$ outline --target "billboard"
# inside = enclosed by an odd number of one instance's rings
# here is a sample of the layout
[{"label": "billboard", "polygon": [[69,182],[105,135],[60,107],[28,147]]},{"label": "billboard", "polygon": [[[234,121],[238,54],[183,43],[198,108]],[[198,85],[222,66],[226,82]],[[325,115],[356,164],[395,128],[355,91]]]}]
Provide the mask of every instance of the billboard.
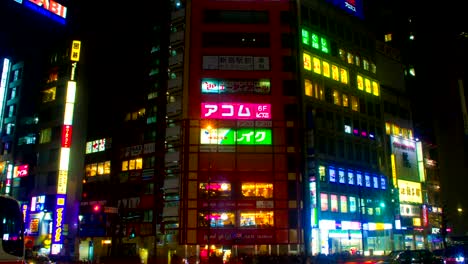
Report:
[{"label": "billboard", "polygon": [[232,119],[236,120],[241,119],[271,119],[271,104],[261,104],[239,103],[235,103],[224,102],[220,103],[201,103],[201,118],[226,119]]},{"label": "billboard", "polygon": [[421,183],[402,180],[398,180],[399,198],[400,202],[403,203],[407,202],[414,203],[422,204],[422,192]]},{"label": "billboard", "polygon": [[363,9],[363,5],[362,0],[325,0],[328,2],[338,7],[348,13],[357,17],[361,19],[364,19]]},{"label": "billboard", "polygon": [[24,3],[25,6],[37,12],[49,17],[54,20],[62,24],[66,24],[67,9],[66,7],[52,0],[25,0]]},{"label": "billboard", "polygon": [[211,129],[205,128],[207,129],[201,129],[200,144],[230,145],[272,145],[272,133],[271,129],[263,128],[241,128],[237,129],[231,128],[225,128]]},{"label": "billboard", "polygon": [[417,155],[416,142],[415,141],[399,137],[392,136],[390,137],[391,145],[391,151],[394,156],[394,166],[396,175],[396,178],[405,180],[418,182],[420,180],[418,172]]},{"label": "billboard", "polygon": [[239,93],[262,94],[269,94],[271,87],[271,83],[269,79],[254,80],[241,79],[243,80],[223,79],[210,79],[206,78],[201,80],[201,89],[202,93],[217,94],[221,94],[225,93],[228,94]]}]

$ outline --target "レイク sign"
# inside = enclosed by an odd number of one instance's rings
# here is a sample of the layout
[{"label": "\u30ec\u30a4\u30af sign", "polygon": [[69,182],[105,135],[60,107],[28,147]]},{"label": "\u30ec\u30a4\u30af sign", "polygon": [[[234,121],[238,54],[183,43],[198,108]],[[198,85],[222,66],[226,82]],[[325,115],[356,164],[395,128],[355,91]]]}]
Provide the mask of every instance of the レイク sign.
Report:
[{"label": "\u30ec\u30a4\u30af sign", "polygon": [[271,104],[256,104],[230,103],[201,103],[201,118],[226,119],[271,119]]},{"label": "\u30ec\u30a4\u30af sign", "polygon": [[201,129],[200,144],[235,145],[272,145],[272,133],[271,129],[259,128],[241,128],[237,129],[224,128],[220,128],[216,129]]}]

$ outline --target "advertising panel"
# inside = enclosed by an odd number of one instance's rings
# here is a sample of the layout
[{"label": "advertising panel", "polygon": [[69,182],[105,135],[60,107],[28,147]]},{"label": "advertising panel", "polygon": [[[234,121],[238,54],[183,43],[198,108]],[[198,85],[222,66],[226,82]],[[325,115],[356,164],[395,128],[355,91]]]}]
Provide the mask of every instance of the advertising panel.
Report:
[{"label": "advertising panel", "polygon": [[214,244],[252,244],[261,244],[276,243],[276,229],[255,229],[245,230],[235,229],[237,230],[228,229],[220,230],[212,229],[210,230],[200,230],[198,233],[198,243],[201,244],[211,243]]},{"label": "advertising panel", "polygon": [[355,16],[361,19],[364,19],[363,8],[362,0],[327,0],[327,2],[329,2],[338,7],[346,12]]},{"label": "advertising panel", "polygon": [[14,167],[14,177],[23,177],[28,176],[28,172],[29,168],[28,164],[23,164],[25,165],[19,165]]},{"label": "advertising panel", "polygon": [[52,0],[26,0],[24,3],[25,6],[37,12],[49,17],[54,20],[62,24],[65,24],[65,19],[67,15],[67,8],[64,6]]},{"label": "advertising panel", "polygon": [[417,157],[416,146],[415,141],[407,139],[392,136],[390,137],[391,143],[392,153],[394,156],[396,177],[399,179],[418,182],[420,179],[418,174]]},{"label": "advertising panel", "polygon": [[240,56],[203,56],[203,70],[235,70],[250,71],[252,70],[257,71],[270,70],[269,57]]},{"label": "advertising panel", "polygon": [[398,180],[399,196],[400,202],[404,203],[405,202],[417,203],[422,204],[422,194],[421,183],[417,182],[413,182],[402,180]]},{"label": "advertising panel", "polygon": [[56,199],[56,205],[54,213],[53,223],[52,230],[52,237],[51,254],[58,254],[60,251],[62,246],[63,234],[64,219],[65,215],[65,203],[66,197],[65,195],[57,194]]},{"label": "advertising panel", "polygon": [[221,94],[225,93],[229,94],[236,93],[265,94],[269,94],[270,90],[271,84],[269,79],[253,80],[247,80],[213,79],[202,79],[201,84],[201,89],[202,93],[208,93]]},{"label": "advertising panel", "polygon": [[239,103],[227,103],[201,103],[201,118],[226,119],[271,119],[271,104],[261,104]]},{"label": "advertising panel", "polygon": [[200,144],[235,145],[272,145],[272,133],[271,129],[261,128],[241,128],[237,129],[231,128],[220,128],[216,129],[201,129]]}]

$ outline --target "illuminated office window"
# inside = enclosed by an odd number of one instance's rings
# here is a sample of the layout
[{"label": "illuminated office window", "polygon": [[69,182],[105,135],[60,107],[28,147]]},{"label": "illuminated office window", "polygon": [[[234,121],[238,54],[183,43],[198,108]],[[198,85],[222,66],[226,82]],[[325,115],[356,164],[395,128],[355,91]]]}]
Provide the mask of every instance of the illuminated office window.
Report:
[{"label": "illuminated office window", "polygon": [[236,215],[234,211],[230,211],[224,210],[220,209],[222,210],[203,211],[199,212],[199,219],[198,223],[199,227],[224,228],[232,228],[236,226]]},{"label": "illuminated office window", "polygon": [[318,74],[321,74],[322,70],[321,69],[321,62],[319,58],[313,57],[313,60],[312,58],[314,72]]},{"label": "illuminated office window", "polygon": [[353,96],[351,96],[351,107],[353,111],[357,111],[358,113],[359,109],[359,101],[357,97]]},{"label": "illuminated office window", "polygon": [[362,91],[363,89],[364,91],[364,80],[362,76],[358,75],[357,76],[357,88]]},{"label": "illuminated office window", "polygon": [[259,197],[267,199],[273,198],[273,184],[271,183],[255,183],[250,182],[246,183],[242,183],[242,195],[244,198],[251,197],[259,198]]},{"label": "illuminated office window", "polygon": [[345,196],[341,195],[340,198],[340,209],[341,213],[347,213],[348,211],[348,206],[347,199],[349,199]]},{"label": "illuminated office window", "polygon": [[306,79],[305,80],[305,95],[307,96],[311,96],[312,98],[313,94],[313,86],[311,81]]},{"label": "illuminated office window", "polygon": [[335,105],[341,105],[341,99],[339,91],[335,90],[333,90],[333,100]]},{"label": "illuminated office window", "polygon": [[51,141],[52,133],[52,129],[50,128],[45,128],[47,129],[42,129],[40,132],[40,138],[39,143],[42,144],[47,143]]},{"label": "illuminated office window", "polygon": [[331,212],[338,212],[338,196],[335,194],[331,194],[330,197],[330,208]]},{"label": "illuminated office window", "polygon": [[128,171],[129,169],[129,162],[127,159],[126,161],[122,161],[122,171]]},{"label": "illuminated office window", "polygon": [[308,31],[304,29],[302,29],[302,40],[303,44],[307,45],[308,47],[310,44],[310,36]]},{"label": "illuminated office window", "polygon": [[354,62],[354,57],[352,53],[348,52],[347,55],[347,61],[349,64],[353,64]]},{"label": "illuminated office window", "polygon": [[385,34],[384,38],[385,42],[389,42],[392,41],[392,34],[390,33],[386,34]]},{"label": "illuminated office window", "polygon": [[372,91],[373,95],[378,96],[380,95],[380,91],[379,84],[377,82],[373,81],[372,82]]},{"label": "illuminated office window", "polygon": [[357,202],[356,197],[349,197],[349,208],[350,213],[353,213],[357,212]]},{"label": "illuminated office window", "polygon": [[346,61],[346,51],[342,49],[339,49],[339,56],[341,60]]},{"label": "illuminated office window", "polygon": [[322,193],[320,194],[321,202],[320,200],[321,207],[321,211],[327,211],[329,210],[328,205],[328,194],[324,193]]},{"label": "illuminated office window", "polygon": [[304,69],[310,71],[311,71],[312,67],[311,58],[311,56],[305,53],[303,53],[303,59]]},{"label": "illuminated office window", "polygon": [[208,183],[204,182],[199,184],[199,191],[200,197],[205,199],[210,198],[230,198],[232,190],[231,183],[225,182],[212,182]]},{"label": "illuminated office window", "polygon": [[392,125],[390,123],[386,122],[385,125],[385,129],[386,135],[391,135],[391,131]]},{"label": "illuminated office window", "polygon": [[318,173],[321,181],[326,181],[326,170],[325,166],[319,166],[318,169]]},{"label": "illuminated office window", "polygon": [[342,94],[342,97],[343,107],[349,107],[348,96],[347,94]]},{"label": "illuminated office window", "polygon": [[333,80],[338,81],[340,80],[339,73],[339,67],[335,65],[332,64],[332,78]]},{"label": "illuminated office window", "polygon": [[313,48],[318,49],[320,48],[319,36],[317,34],[313,33],[311,33],[311,42],[312,40],[311,44]]},{"label": "illuminated office window", "polygon": [[364,77],[364,81],[365,91],[368,93],[372,93],[371,81],[369,79],[365,78]]},{"label": "illuminated office window", "polygon": [[321,42],[321,51],[328,54],[329,53],[329,49],[328,40],[322,37],[320,40]]},{"label": "illuminated office window", "polygon": [[241,211],[240,214],[240,226],[241,228],[246,227],[264,228],[273,227],[274,225],[274,212],[272,211],[259,211],[254,210],[250,211]]},{"label": "illuminated office window", "polygon": [[345,84],[348,84],[348,73],[346,69],[340,68],[340,81]]},{"label": "illuminated office window", "polygon": [[323,73],[324,76],[329,78],[330,76],[330,64],[328,62],[324,61],[322,61],[322,65]]}]

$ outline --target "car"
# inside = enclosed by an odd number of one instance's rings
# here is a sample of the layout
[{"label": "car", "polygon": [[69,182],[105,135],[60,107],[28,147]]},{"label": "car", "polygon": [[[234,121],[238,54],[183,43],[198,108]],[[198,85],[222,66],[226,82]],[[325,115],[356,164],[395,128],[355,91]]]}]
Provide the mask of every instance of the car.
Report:
[{"label": "car", "polygon": [[390,252],[390,254],[385,256],[382,260],[375,263],[379,264],[442,264],[444,263],[442,258],[437,256],[430,251],[425,249],[418,249],[414,250],[398,250]]},{"label": "car", "polygon": [[437,256],[441,257],[443,259],[444,263],[445,264],[465,264],[465,258],[466,252],[463,247],[451,246],[450,246],[445,249],[441,249],[433,250],[433,253]]},{"label": "car", "polygon": [[43,255],[37,255],[26,259],[26,263],[29,264],[55,264],[55,262],[51,261],[47,256]]}]

